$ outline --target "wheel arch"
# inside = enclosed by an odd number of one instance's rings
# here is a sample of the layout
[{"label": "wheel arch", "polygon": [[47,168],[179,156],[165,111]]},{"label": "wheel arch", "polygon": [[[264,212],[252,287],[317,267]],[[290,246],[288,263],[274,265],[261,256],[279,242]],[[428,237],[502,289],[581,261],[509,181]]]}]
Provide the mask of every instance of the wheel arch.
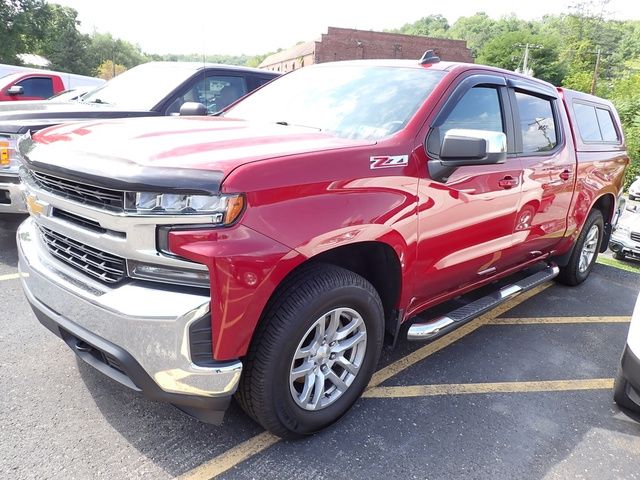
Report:
[{"label": "wheel arch", "polygon": [[318,264],[325,264],[337,266],[351,271],[361,276],[371,283],[380,297],[384,309],[385,323],[385,342],[394,343],[402,317],[402,311],[401,307],[404,287],[403,276],[403,264],[401,258],[405,258],[404,251],[398,252],[398,245],[393,246],[386,242],[378,240],[366,240],[346,244],[326,249],[315,254],[293,268],[280,283],[273,293],[264,310],[267,311],[270,305],[284,286],[295,278],[300,271],[309,269]]}]

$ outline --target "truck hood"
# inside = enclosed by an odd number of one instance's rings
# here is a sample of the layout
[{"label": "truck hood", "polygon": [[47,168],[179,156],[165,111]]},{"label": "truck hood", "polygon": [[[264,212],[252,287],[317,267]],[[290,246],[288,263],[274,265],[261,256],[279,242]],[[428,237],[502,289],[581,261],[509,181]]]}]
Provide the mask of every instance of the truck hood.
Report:
[{"label": "truck hood", "polygon": [[146,111],[133,111],[106,104],[85,103],[81,102],[26,101],[22,102],[0,102],[0,133],[24,133],[28,130],[34,131],[43,128],[61,123],[99,118],[103,119],[133,117],[158,115],[158,112]]},{"label": "truck hood", "polygon": [[180,191],[219,191],[221,182],[232,170],[244,164],[280,157],[375,144],[373,140],[358,140],[339,138],[312,128],[250,122],[218,117],[158,117],[139,119],[127,119],[69,124],[49,128],[20,143],[20,150],[26,164],[37,170],[86,181],[92,179],[99,184],[119,189],[138,189],[169,188]]}]

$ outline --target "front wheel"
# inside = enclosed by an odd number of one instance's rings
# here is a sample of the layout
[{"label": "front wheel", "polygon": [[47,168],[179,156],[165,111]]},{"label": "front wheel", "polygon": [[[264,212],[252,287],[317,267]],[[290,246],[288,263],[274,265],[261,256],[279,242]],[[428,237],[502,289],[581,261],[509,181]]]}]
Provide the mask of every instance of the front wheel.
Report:
[{"label": "front wheel", "polygon": [[595,263],[602,242],[604,227],[604,223],[602,213],[598,210],[592,210],[589,214],[582,230],[576,241],[574,248],[567,265],[561,268],[557,280],[566,285],[575,286],[585,281],[589,275]]},{"label": "front wheel", "polygon": [[299,272],[284,285],[267,308],[245,360],[245,367],[237,395],[237,399],[245,411],[269,431],[285,439],[313,433],[338,420],[360,396],[374,372],[382,349],[384,326],[384,314],[380,298],[375,289],[367,280],[351,271],[331,265],[314,265]]}]

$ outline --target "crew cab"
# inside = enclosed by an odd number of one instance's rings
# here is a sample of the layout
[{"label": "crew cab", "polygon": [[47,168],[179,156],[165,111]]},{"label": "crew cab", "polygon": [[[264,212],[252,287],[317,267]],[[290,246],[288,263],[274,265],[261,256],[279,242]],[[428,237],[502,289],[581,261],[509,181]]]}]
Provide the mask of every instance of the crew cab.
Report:
[{"label": "crew cab", "polygon": [[[296,70],[237,102],[218,116],[132,119],[61,125],[22,139],[19,148],[31,217],[20,226],[17,237],[23,288],[38,319],[94,368],[151,398],[166,401],[203,420],[218,423],[233,394],[250,417],[278,436],[293,437],[318,431],[340,418],[360,396],[375,371],[384,342],[392,346],[402,330],[411,340],[430,341],[462,325],[514,295],[554,278],[570,286],[586,281],[599,252],[605,251],[617,211],[628,159],[618,116],[610,102],[500,69],[470,64],[444,63],[428,52],[421,61],[385,60],[327,63]],[[480,288],[488,289],[471,303],[434,315],[427,309]]]},{"label": "crew cab", "polygon": [[38,102],[0,103],[0,213],[18,213],[27,212],[22,196],[22,188],[18,176],[18,163],[15,153],[15,145],[18,137],[28,131],[32,133],[46,127],[77,120],[149,116],[178,115],[184,104],[203,104],[202,111],[212,113],[221,110],[242,96],[277,77],[278,73],[243,67],[192,62],[150,62],[133,68],[119,75],[99,88],[83,96],[81,100],[66,103],[46,101]]},{"label": "crew cab", "polygon": [[40,71],[36,70],[32,71],[25,71],[8,74],[0,78],[0,102],[6,102],[44,100],[49,98],[66,90],[82,87],[92,87],[97,88],[106,82],[102,79],[59,72]]}]

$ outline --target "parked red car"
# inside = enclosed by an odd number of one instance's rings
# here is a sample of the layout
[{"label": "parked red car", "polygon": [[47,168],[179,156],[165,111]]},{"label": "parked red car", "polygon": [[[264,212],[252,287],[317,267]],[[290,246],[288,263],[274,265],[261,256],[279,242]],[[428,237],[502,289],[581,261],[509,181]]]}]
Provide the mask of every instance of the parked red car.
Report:
[{"label": "parked red car", "polygon": [[427,54],[421,61],[359,61],[317,65],[292,72],[249,95],[219,116],[104,120],[52,127],[20,142],[30,217],[17,233],[24,290],[38,318],[88,363],[118,381],[155,399],[167,401],[205,421],[219,421],[234,392],[245,411],[271,432],[287,437],[312,433],[338,420],[358,398],[375,370],[384,341],[393,343],[401,325],[433,306],[528,268],[522,278],[448,314],[410,325],[409,338],[431,341],[511,297],[554,277],[572,286],[585,281],[599,252],[606,250],[628,160],[618,116],[610,102],[510,72],[478,65],[444,63]]}]

